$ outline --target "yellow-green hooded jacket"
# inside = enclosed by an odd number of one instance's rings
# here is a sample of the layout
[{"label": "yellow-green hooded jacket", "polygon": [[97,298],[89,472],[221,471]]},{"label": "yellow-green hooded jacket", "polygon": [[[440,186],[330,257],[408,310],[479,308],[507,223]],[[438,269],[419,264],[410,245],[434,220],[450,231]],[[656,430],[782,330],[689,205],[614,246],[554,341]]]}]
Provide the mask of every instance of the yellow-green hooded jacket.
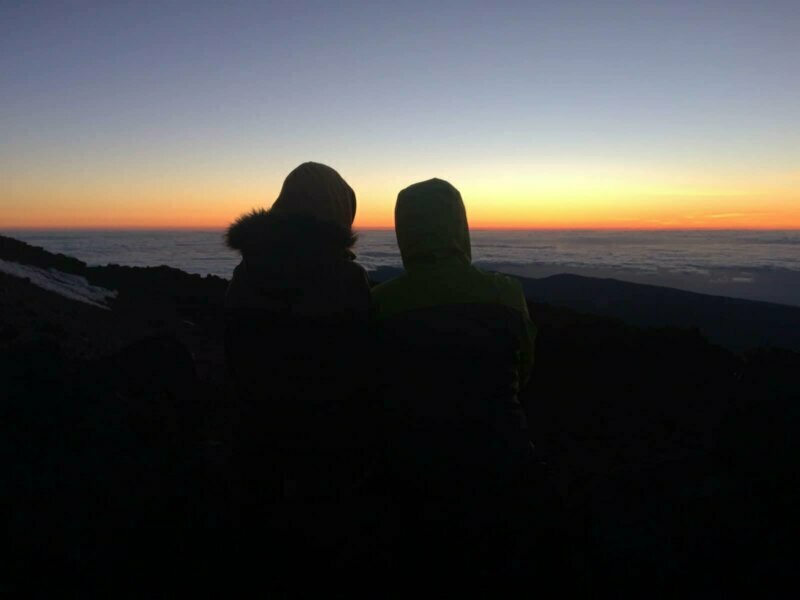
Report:
[{"label": "yellow-green hooded jacket", "polygon": [[391,442],[400,461],[435,470],[434,478],[474,479],[477,473],[503,477],[530,459],[531,448],[525,417],[517,398],[520,388],[527,383],[533,359],[535,332],[519,282],[503,275],[484,272],[472,265],[469,232],[464,204],[458,191],[446,181],[434,179],[410,186],[398,194],[394,226],[406,273],[373,289],[373,307],[383,357],[386,404],[393,433]]}]

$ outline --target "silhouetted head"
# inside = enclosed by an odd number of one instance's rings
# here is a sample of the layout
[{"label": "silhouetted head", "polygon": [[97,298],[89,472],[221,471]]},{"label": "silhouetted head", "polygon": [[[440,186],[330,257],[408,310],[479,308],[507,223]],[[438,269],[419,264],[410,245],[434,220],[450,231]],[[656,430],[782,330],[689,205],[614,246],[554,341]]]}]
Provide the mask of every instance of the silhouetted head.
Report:
[{"label": "silhouetted head", "polygon": [[225,239],[227,245],[252,259],[282,253],[301,254],[319,256],[338,256],[343,254],[350,258],[355,257],[350,250],[357,239],[351,227],[356,211],[356,199],[353,190],[335,170],[321,163],[307,162],[297,167],[286,177],[279,195],[270,209],[255,209],[241,216],[232,223],[226,232]]},{"label": "silhouetted head", "polygon": [[356,211],[356,199],[354,191],[334,169],[326,165],[307,161],[291,171],[284,181],[280,194],[273,204],[272,210],[284,214],[299,214],[313,216],[326,221],[331,221],[348,228],[352,225]]},{"label": "silhouetted head", "polygon": [[395,227],[397,239],[404,265],[407,269],[415,264],[430,263],[446,258],[456,258],[468,264],[471,263],[471,247],[466,212],[460,193],[447,181],[435,178],[406,187],[399,193],[395,209]]}]

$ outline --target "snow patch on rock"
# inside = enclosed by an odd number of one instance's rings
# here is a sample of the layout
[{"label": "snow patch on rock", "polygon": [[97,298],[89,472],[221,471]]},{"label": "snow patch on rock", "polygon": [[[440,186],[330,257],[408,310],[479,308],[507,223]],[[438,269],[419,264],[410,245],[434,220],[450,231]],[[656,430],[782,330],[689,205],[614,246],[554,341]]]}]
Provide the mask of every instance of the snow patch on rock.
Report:
[{"label": "snow patch on rock", "polygon": [[61,272],[55,269],[46,269],[0,259],[0,272],[16,277],[28,279],[31,283],[41,288],[58,294],[67,298],[108,310],[107,301],[117,296],[117,291],[91,285],[85,277]]}]

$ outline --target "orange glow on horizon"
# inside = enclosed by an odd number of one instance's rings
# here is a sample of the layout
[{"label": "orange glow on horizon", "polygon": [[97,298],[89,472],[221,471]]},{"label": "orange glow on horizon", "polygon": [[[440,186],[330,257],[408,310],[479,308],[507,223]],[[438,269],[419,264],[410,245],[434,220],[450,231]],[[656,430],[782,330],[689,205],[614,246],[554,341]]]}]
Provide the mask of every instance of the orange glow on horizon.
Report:
[{"label": "orange glow on horizon", "polygon": [[[616,219],[612,218],[591,220],[550,220],[542,219],[514,220],[499,218],[470,218],[468,213],[470,230],[710,230],[800,230],[800,215],[793,220],[784,219],[756,218],[745,220],[739,218],[721,219],[678,218],[666,219]],[[224,231],[236,216],[226,219],[202,219],[179,222],[171,219],[131,222],[108,221],[93,219],[45,220],[41,221],[9,222],[0,226],[0,235],[3,231],[26,230],[56,231],[77,230],[95,231],[156,230],[191,230]],[[354,230],[394,230],[393,217],[389,220],[363,220],[356,218]]]},{"label": "orange glow on horizon", "polygon": [[[467,203],[467,215],[471,229],[532,229],[552,230],[586,229],[604,230],[690,229],[713,230],[751,229],[800,230],[800,209],[780,211],[713,210],[678,210],[660,207],[647,210],[621,209],[614,211],[609,207],[564,207],[558,210],[549,210],[543,205],[541,211],[505,204],[504,209]],[[180,211],[164,210],[151,213],[147,219],[132,215],[127,211],[97,213],[90,211],[54,211],[4,215],[0,224],[0,230],[165,230],[223,230],[239,216],[257,205],[237,203],[241,206],[235,210],[223,210],[193,211],[184,218],[176,218],[175,213]],[[354,224],[354,229],[394,229],[393,210],[380,209],[360,210]]]},{"label": "orange glow on horizon", "polygon": [[[538,166],[536,170],[512,166],[485,165],[487,171],[478,176],[467,170],[442,173],[443,178],[455,183],[465,202],[469,222],[472,229],[593,229],[597,230],[688,229],[709,230],[754,229],[800,230],[800,178],[795,174],[706,178],[701,174],[631,172],[610,167],[585,169],[577,176],[575,167]],[[115,182],[110,177],[77,182],[32,177],[12,178],[10,186],[0,194],[0,231],[19,229],[75,230],[188,229],[223,230],[237,217],[255,207],[269,207],[281,186],[282,178],[242,180],[232,185],[223,177],[193,180]],[[425,179],[427,175],[415,172],[381,177],[368,173],[349,177],[358,199],[355,229],[391,229],[394,225],[394,203],[398,191],[408,183]]]}]

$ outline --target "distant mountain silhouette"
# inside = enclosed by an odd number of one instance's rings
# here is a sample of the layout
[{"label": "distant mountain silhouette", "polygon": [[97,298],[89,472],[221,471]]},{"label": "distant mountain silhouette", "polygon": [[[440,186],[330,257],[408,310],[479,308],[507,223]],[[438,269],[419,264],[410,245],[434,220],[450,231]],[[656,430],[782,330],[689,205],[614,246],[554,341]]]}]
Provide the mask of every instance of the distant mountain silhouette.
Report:
[{"label": "distant mountain silhouette", "polygon": [[75,258],[60,254],[55,254],[13,238],[0,235],[0,259],[43,268],[53,268],[63,272],[83,276],[87,267],[85,263]]},{"label": "distant mountain silhouette", "polygon": [[[800,307],[702,294],[665,287],[567,274],[560,274],[538,279],[517,277],[529,301],[564,307],[590,314],[614,318],[642,327],[675,327],[698,330],[711,341],[737,352],[760,347],[777,347],[800,351]],[[385,281],[398,275],[402,270],[394,268],[382,268],[374,272],[373,278],[377,281]]]},{"label": "distant mountain silhouette", "polygon": [[630,283],[613,279],[601,279],[563,274],[537,280],[520,278],[525,293],[529,300],[562,306],[589,313],[617,318],[629,323],[645,327],[667,327],[696,328],[711,341],[736,351],[757,347],[774,346],[800,351],[800,307],[715,296],[650,285]]}]

